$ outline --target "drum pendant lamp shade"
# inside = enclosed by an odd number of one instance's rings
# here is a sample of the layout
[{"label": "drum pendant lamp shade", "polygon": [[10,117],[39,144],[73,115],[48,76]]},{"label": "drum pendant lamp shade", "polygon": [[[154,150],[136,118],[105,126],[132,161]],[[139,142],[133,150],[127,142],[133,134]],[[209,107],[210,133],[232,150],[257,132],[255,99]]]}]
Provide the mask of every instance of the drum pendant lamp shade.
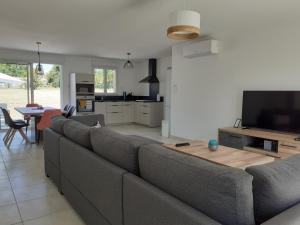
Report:
[{"label": "drum pendant lamp shade", "polygon": [[179,40],[190,40],[199,37],[200,33],[200,13],[190,10],[179,10],[181,11],[176,11],[170,14],[170,25],[167,31],[167,36],[172,39]]}]

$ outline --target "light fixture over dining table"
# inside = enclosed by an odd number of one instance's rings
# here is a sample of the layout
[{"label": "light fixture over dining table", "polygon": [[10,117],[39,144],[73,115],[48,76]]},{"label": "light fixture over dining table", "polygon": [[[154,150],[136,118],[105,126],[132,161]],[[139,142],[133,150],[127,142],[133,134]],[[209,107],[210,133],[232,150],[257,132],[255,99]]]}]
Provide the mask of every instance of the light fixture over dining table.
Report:
[{"label": "light fixture over dining table", "polygon": [[38,75],[44,75],[44,71],[43,67],[41,63],[40,54],[40,46],[42,43],[40,42],[36,42],[38,51],[37,50],[38,58],[38,63],[35,69],[35,73]]}]

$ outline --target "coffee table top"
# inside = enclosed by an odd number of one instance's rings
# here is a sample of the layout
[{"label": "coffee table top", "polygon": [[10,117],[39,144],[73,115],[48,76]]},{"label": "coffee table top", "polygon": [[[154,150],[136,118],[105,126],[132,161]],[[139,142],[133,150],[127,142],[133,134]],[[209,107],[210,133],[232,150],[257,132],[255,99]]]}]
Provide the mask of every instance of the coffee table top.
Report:
[{"label": "coffee table top", "polygon": [[243,169],[244,169],[250,166],[259,165],[269,163],[274,161],[275,159],[272,157],[261,154],[243,150],[236,149],[228,147],[222,146],[220,145],[217,151],[213,151],[209,150],[207,142],[203,141],[191,141],[189,146],[180,147],[176,147],[175,144],[164,144],[163,146],[168,148],[179,152],[197,157],[208,161],[222,165]]}]

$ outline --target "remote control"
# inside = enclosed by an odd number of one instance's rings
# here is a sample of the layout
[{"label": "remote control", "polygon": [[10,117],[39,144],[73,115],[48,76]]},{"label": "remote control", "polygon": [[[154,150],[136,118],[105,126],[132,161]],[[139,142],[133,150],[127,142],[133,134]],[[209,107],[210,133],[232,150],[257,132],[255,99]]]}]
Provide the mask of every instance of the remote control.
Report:
[{"label": "remote control", "polygon": [[186,142],[184,143],[178,143],[174,145],[177,147],[191,146],[190,145],[190,143]]}]

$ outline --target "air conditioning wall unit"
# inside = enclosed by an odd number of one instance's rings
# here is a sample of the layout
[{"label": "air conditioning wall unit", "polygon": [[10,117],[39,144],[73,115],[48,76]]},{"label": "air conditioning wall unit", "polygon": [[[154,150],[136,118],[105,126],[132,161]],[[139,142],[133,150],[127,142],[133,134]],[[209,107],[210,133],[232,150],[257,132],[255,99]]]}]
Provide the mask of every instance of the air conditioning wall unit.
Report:
[{"label": "air conditioning wall unit", "polygon": [[183,56],[186,58],[193,58],[211,55],[220,53],[219,52],[219,41],[215,40],[204,40],[200,41],[187,44],[184,46],[183,47]]}]

